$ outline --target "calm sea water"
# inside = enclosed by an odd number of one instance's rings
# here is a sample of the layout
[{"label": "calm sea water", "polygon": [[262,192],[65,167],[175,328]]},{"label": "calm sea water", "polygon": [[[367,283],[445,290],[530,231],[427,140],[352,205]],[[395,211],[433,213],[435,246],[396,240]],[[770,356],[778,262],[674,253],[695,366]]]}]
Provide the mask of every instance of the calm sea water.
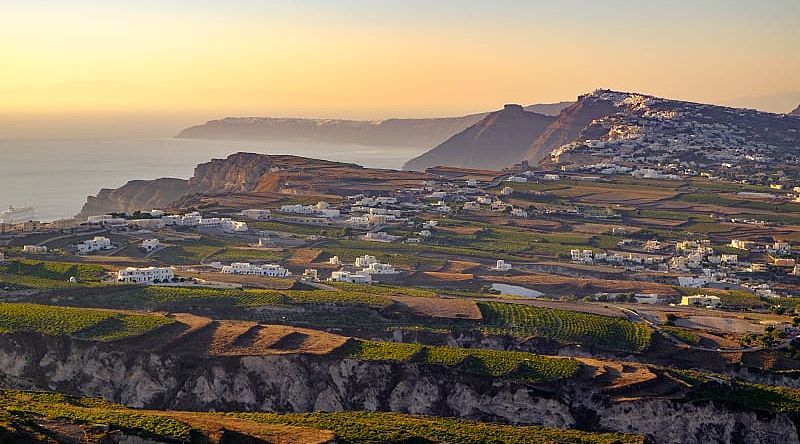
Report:
[{"label": "calm sea water", "polygon": [[226,141],[166,139],[122,140],[0,140],[0,208],[4,209],[10,205],[35,207],[37,219],[45,221],[74,216],[79,212],[88,195],[94,195],[102,188],[116,188],[133,179],[151,179],[163,177],[190,178],[196,164],[215,158],[223,158],[235,152],[244,151],[268,154],[289,154],[337,161],[358,163],[363,166],[381,168],[400,168],[405,161],[421,153],[425,149],[402,147],[381,147],[287,141]]}]

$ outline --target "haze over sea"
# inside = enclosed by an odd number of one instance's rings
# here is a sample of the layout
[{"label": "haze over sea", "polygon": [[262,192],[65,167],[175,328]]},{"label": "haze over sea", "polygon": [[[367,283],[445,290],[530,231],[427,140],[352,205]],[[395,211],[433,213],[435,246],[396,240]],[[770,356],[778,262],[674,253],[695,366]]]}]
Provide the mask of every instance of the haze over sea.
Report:
[{"label": "haze over sea", "polygon": [[328,144],[298,141],[234,141],[161,138],[155,139],[19,140],[0,140],[0,212],[10,206],[34,206],[36,220],[48,221],[73,216],[79,212],[87,196],[96,194],[102,188],[116,188],[133,179],[153,179],[163,177],[190,178],[195,166],[214,158],[223,158],[235,152],[244,151],[268,154],[287,154],[360,164],[367,167],[398,169],[408,160],[426,150],[421,148]]}]

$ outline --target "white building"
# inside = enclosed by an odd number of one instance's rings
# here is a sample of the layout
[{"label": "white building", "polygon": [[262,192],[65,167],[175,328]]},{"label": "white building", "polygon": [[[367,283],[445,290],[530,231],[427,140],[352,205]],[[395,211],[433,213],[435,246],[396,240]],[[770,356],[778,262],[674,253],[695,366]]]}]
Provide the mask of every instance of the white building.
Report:
[{"label": "white building", "polygon": [[357,257],[355,260],[355,266],[360,268],[367,267],[372,264],[378,263],[378,261],[375,256],[369,255],[363,255],[365,256]]},{"label": "white building", "polygon": [[329,259],[329,264],[336,266],[341,266],[342,264],[338,256],[334,256],[330,258]]},{"label": "white building", "polygon": [[362,269],[361,272],[370,275],[385,275],[398,274],[399,272],[393,267],[389,264],[373,263],[368,266]]},{"label": "white building", "polygon": [[160,242],[159,240],[154,238],[155,239],[144,239],[140,245],[140,247],[149,253],[159,248],[160,246]]},{"label": "white building", "polygon": [[543,177],[544,181],[545,180],[553,181],[560,180],[560,175],[556,174],[544,174]]},{"label": "white building", "polygon": [[168,283],[175,277],[174,270],[170,267],[156,267],[140,268],[128,267],[128,268],[121,270],[117,273],[117,280],[121,282],[143,284]]},{"label": "white building", "polygon": [[477,187],[478,185],[477,180],[475,179],[468,179],[466,183],[468,187]]},{"label": "white building", "polygon": [[527,183],[528,181],[529,180],[525,177],[519,176],[511,176],[506,179],[507,182],[523,183]]},{"label": "white building", "polygon": [[743,250],[748,250],[752,249],[755,245],[755,242],[738,239],[732,239],[730,243],[731,247]]},{"label": "white building", "polygon": [[496,262],[496,266],[492,268],[491,269],[495,271],[506,271],[512,269],[512,264],[508,263],[503,260],[497,260]]},{"label": "white building", "polygon": [[102,236],[97,236],[90,240],[86,240],[76,245],[77,253],[80,254],[87,254],[91,252],[103,250],[109,250],[113,248],[110,239]]},{"label": "white building", "polygon": [[501,191],[501,195],[506,196],[513,194],[514,190],[513,188],[506,186]]},{"label": "white building", "polygon": [[24,253],[33,254],[44,254],[48,252],[48,248],[46,246],[32,245],[24,245],[23,247],[23,251]]},{"label": "white building", "polygon": [[328,280],[334,282],[344,282],[356,284],[367,284],[371,282],[371,275],[364,273],[354,273],[346,271],[334,271],[331,276]]},{"label": "white building", "polygon": [[478,202],[470,201],[469,202],[465,202],[463,205],[463,210],[468,211],[479,211],[480,209],[480,205]]},{"label": "white building", "polygon": [[246,209],[241,212],[242,216],[252,220],[261,221],[266,221],[271,219],[271,211],[268,209]]},{"label": "white building", "polygon": [[400,238],[397,236],[390,235],[384,232],[368,232],[364,235],[363,239],[367,241],[378,242],[393,242]]},{"label": "white building", "polygon": [[513,217],[527,218],[529,213],[525,210],[520,208],[513,208],[511,213]]},{"label": "white building", "polygon": [[250,275],[273,277],[286,277],[292,274],[282,266],[275,264],[255,265],[245,262],[235,262],[228,266],[223,266],[221,272],[227,274]]},{"label": "white building", "polygon": [[570,252],[572,260],[583,263],[593,263],[593,251],[587,249],[583,250],[575,249],[571,249]]},{"label": "white building", "polygon": [[5,262],[5,256],[4,252],[0,252],[0,264]]},{"label": "white building", "polygon": [[738,263],[738,255],[734,254],[722,254],[721,257],[720,262],[727,265],[737,265]]}]

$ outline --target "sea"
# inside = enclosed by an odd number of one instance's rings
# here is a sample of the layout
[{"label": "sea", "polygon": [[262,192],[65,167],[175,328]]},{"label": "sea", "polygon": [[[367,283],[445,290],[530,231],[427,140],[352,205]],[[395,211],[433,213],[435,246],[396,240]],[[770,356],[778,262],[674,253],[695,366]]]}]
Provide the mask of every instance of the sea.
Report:
[{"label": "sea", "polygon": [[0,140],[0,212],[10,205],[17,207],[34,206],[36,220],[49,221],[72,217],[77,214],[88,196],[95,195],[102,188],[116,188],[133,179],[151,179],[168,177],[189,179],[197,164],[243,151],[267,154],[286,154],[359,164],[365,167],[399,169],[408,160],[424,152],[424,148],[372,146],[293,141],[200,140],[167,138],[148,139],[46,140],[35,139],[19,140]]}]

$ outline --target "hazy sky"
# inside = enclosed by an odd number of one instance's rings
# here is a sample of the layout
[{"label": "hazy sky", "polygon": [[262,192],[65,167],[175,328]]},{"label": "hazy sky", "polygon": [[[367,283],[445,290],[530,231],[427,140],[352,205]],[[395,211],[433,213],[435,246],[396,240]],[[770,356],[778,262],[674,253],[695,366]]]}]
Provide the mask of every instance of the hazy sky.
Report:
[{"label": "hazy sky", "polygon": [[127,114],[132,115],[175,115],[196,119],[236,115],[278,115],[377,118],[389,116],[453,115],[498,108],[505,102],[532,103],[566,100],[599,87],[639,91],[668,97],[786,111],[800,103],[800,0],[654,1],[497,0],[423,1],[337,0],[333,1],[163,0],[114,1],[110,0],[0,0],[0,114],[7,116]]}]

